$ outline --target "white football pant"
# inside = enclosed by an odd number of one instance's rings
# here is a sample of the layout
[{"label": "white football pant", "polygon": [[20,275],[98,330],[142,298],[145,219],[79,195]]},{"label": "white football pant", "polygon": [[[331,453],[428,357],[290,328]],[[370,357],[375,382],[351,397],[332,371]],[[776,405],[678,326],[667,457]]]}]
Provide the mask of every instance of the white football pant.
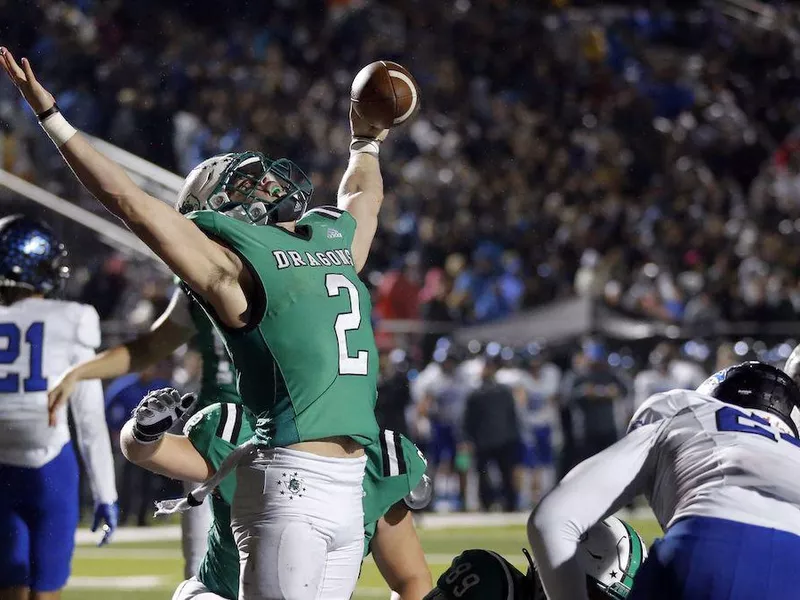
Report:
[{"label": "white football pant", "polygon": [[366,458],[329,458],[283,448],[272,449],[254,446],[236,467],[237,486],[232,508],[232,530],[239,550],[240,562],[240,583],[239,600],[341,600],[350,598],[357,582],[364,548],[362,487]]},{"label": "white football pant", "polygon": [[194,577],[180,583],[173,595],[172,600],[226,600],[225,598],[211,592],[198,580]]}]

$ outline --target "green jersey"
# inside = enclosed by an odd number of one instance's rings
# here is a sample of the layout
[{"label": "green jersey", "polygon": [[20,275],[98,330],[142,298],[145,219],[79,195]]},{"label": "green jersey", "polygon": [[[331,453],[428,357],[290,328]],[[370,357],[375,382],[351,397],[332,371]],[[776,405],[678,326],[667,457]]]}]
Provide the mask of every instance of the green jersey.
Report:
[{"label": "green jersey", "polygon": [[381,430],[379,440],[365,448],[367,459],[363,484],[364,494],[363,503],[365,530],[365,544],[364,555],[369,554],[371,540],[375,533],[378,521],[393,505],[407,496],[420,482],[425,472],[427,463],[421,451],[405,436],[389,430]]},{"label": "green jersey", "polygon": [[[369,551],[369,545],[379,520],[391,506],[400,501],[414,489],[424,474],[426,463],[420,451],[405,436],[383,430],[379,441],[365,448],[368,458],[364,482],[365,556]],[[232,600],[238,598],[239,566],[239,555],[231,530],[230,507],[235,490],[235,472],[226,477],[211,496],[213,520],[208,537],[208,549],[198,572],[198,579],[213,593]],[[215,404],[196,413],[186,424],[184,432],[198,452],[215,468],[241,443],[245,442],[253,433],[255,419],[247,410],[236,404]]]},{"label": "green jersey", "polygon": [[[336,208],[324,207],[309,211],[297,221],[294,233],[273,225],[255,226],[212,211],[197,211],[187,216],[207,234],[221,240],[239,255],[248,266],[256,287],[252,303],[252,325],[236,331],[216,322],[239,374],[238,387],[243,403],[257,416],[256,441],[275,447],[335,436],[348,436],[366,446],[378,439],[378,427],[374,416],[378,360],[370,319],[371,303],[368,291],[358,278],[350,249],[356,225],[352,216]],[[214,311],[204,306],[212,316]]]},{"label": "green jersey", "polygon": [[196,332],[196,344],[201,354],[202,362],[201,384],[198,399],[198,409],[217,403],[241,403],[236,387],[236,373],[222,339],[215,329],[207,314],[195,301],[189,298],[189,313]]},{"label": "green jersey", "polygon": [[437,579],[437,586],[423,600],[527,600],[533,597],[533,586],[531,580],[498,554],[492,551],[473,549],[463,552],[453,560],[452,565]]},{"label": "green jersey", "polygon": [[[235,490],[235,473],[231,473],[220,484],[211,496],[213,520],[208,535],[208,548],[198,572],[198,578],[212,593],[234,600],[238,597],[239,573],[239,554],[231,529],[231,516],[230,507]],[[192,416],[185,426],[184,433],[198,452],[216,469],[237,446],[247,441],[254,433],[255,418],[239,404],[225,403],[208,406]]]}]

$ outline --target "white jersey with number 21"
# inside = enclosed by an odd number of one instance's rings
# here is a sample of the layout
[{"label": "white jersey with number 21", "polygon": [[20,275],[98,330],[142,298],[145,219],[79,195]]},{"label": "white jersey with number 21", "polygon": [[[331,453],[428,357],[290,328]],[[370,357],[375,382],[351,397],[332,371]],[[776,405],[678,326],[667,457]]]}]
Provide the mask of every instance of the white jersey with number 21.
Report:
[{"label": "white jersey with number 21", "polygon": [[[68,367],[92,357],[100,343],[99,317],[93,307],[73,302],[38,298],[29,298],[7,306],[0,306],[0,463],[20,467],[39,468],[57,456],[70,440],[66,407],[61,407],[55,428],[48,425],[48,389]],[[113,466],[106,423],[102,387],[98,380],[80,382],[70,400],[81,453],[92,481],[95,498],[103,502],[116,501]]]}]

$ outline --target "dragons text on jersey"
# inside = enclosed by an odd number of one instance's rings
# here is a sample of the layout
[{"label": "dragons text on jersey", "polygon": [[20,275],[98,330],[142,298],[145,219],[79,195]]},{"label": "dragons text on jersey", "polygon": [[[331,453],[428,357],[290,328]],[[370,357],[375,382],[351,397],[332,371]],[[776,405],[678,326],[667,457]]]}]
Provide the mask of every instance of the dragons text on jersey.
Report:
[{"label": "dragons text on jersey", "polygon": [[335,250],[312,252],[307,251],[302,253],[292,250],[273,250],[272,253],[276,263],[276,267],[280,270],[292,267],[325,267],[347,265],[354,266],[353,258],[349,249],[335,249]]}]

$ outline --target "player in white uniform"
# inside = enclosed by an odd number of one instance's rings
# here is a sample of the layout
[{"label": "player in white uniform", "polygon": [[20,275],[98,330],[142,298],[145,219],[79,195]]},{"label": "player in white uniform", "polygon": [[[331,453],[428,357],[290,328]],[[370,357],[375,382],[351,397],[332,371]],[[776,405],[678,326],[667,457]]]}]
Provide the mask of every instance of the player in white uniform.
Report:
[{"label": "player in white uniform", "polygon": [[461,444],[461,423],[464,411],[466,398],[471,389],[457,373],[458,361],[458,353],[452,346],[447,349],[439,349],[434,354],[434,361],[425,368],[414,383],[411,394],[415,401],[417,428],[421,430],[420,423],[427,423],[430,432],[430,436],[425,446],[425,452],[435,472],[435,485],[437,500],[442,500],[454,506],[464,506],[468,465],[458,453],[458,449]]},{"label": "player in white uniform", "polygon": [[[555,478],[555,449],[561,446],[557,398],[561,382],[561,371],[555,364],[545,361],[541,346],[537,344],[530,344],[522,354],[524,368],[503,368],[497,372],[497,381],[512,388],[520,411],[521,433],[523,443],[521,462],[522,475],[519,480],[527,479],[531,482],[528,486],[518,482],[519,490],[529,490],[533,505],[539,500],[543,492],[551,488]],[[521,492],[520,504],[528,508],[531,506],[525,493]]]},{"label": "player in white uniform", "polygon": [[[16,215],[0,219],[0,359],[0,598],[55,600],[68,579],[79,515],[79,472],[68,429],[66,405],[57,413],[53,427],[48,425],[47,404],[47,383],[74,363],[90,357],[100,342],[99,317],[90,306],[45,297],[58,291],[69,270],[62,264],[67,251],[45,224]],[[110,443],[105,420],[103,393],[99,381],[86,381],[76,388],[70,403],[82,458],[89,474],[95,505],[93,532],[104,521],[102,544],[107,542],[117,522],[116,491]]]},{"label": "player in white uniform", "polygon": [[[235,390],[234,375],[222,342],[198,307],[192,306],[190,299],[182,290],[176,288],[167,309],[153,324],[151,330],[130,341],[108,349],[98,355],[74,365],[61,376],[49,393],[51,415],[63,404],[80,382],[95,379],[109,380],[128,373],[141,371],[165,358],[197,335],[200,349],[203,359],[203,377],[197,411],[214,401],[223,402],[240,402]],[[184,559],[184,576],[188,579],[197,573],[207,549],[207,537],[211,524],[210,503],[205,503],[195,509],[181,515],[182,546]],[[193,482],[184,482],[184,489],[187,494],[199,484]]]},{"label": "player in white uniform", "polygon": [[628,435],[609,448],[580,464],[541,502],[529,520],[528,534],[549,600],[584,600],[588,597],[579,582],[579,570],[574,557],[578,540],[590,527],[632,500],[639,493],[644,493],[666,535],[654,545],[628,600],[655,599],[659,600],[785,598],[800,596],[800,442],[797,435],[800,389],[784,372],[763,363],[748,362],[720,371],[701,385],[696,392],[677,390],[653,396],[633,416]]}]

